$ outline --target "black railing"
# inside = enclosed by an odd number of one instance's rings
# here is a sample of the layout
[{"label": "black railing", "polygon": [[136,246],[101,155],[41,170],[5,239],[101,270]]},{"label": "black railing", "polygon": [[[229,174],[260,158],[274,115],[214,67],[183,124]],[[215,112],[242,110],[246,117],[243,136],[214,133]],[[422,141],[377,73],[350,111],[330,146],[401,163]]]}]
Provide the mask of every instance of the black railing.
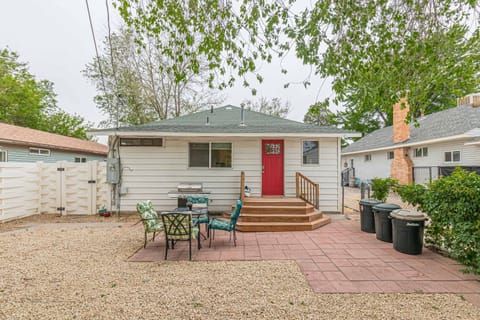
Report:
[{"label": "black railing", "polygon": [[[457,166],[420,166],[412,168],[413,172],[413,181],[416,183],[430,183],[434,181],[443,176],[449,176],[454,170]],[[480,166],[458,166],[467,171],[474,172],[480,174]]]},{"label": "black railing", "polygon": [[343,170],[342,170],[341,174],[342,182],[342,186],[348,186],[350,182],[350,179],[355,179],[355,168],[347,168]]}]

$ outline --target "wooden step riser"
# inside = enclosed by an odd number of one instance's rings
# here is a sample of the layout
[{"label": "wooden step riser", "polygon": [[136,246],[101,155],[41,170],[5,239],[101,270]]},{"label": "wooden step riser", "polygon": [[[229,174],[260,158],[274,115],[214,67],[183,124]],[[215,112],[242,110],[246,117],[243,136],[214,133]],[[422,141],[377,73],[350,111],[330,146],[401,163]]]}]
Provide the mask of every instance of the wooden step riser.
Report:
[{"label": "wooden step riser", "polygon": [[254,206],[301,206],[299,207],[305,206],[305,202],[303,201],[280,201],[276,202],[266,201],[251,201],[245,200],[243,205]]},{"label": "wooden step riser", "polygon": [[315,210],[315,208],[311,207],[305,207],[293,208],[295,207],[284,208],[278,207],[280,208],[272,208],[252,207],[242,207],[241,212],[243,214],[294,214],[302,215],[316,211]]},{"label": "wooden step riser", "polygon": [[277,225],[273,224],[268,226],[262,225],[255,226],[255,225],[242,226],[241,224],[237,224],[237,231],[244,232],[277,232],[300,231],[310,231],[318,228],[327,224],[331,222],[331,219],[327,217],[323,217],[323,218],[309,224],[299,225],[284,225],[286,224]]},{"label": "wooden step riser", "polygon": [[295,217],[269,216],[245,216],[241,217],[239,221],[246,222],[269,222],[273,223],[278,222],[293,222],[297,223],[306,222],[311,222],[316,220],[322,217],[321,213],[313,215],[307,216],[309,215],[301,216],[299,215]]}]

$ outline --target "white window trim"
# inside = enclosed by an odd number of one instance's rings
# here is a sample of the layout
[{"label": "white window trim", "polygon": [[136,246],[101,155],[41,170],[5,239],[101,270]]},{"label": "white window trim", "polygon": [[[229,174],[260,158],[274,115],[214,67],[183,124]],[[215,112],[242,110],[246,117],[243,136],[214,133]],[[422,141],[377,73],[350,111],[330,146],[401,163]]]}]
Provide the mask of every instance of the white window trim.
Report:
[{"label": "white window trim", "polygon": [[372,160],[372,154],[365,154],[364,158],[364,162],[371,162]]},{"label": "white window trim", "polygon": [[[302,140],[301,143],[301,157],[300,157],[301,162],[301,166],[309,167],[313,167],[320,166],[320,141],[318,140]],[[310,141],[314,141],[318,143],[318,151],[317,149],[318,157],[318,163],[314,164],[305,164],[303,161],[303,150],[304,142],[308,142]]]},{"label": "white window trim", "polygon": [[[424,158],[428,157],[428,152],[429,154],[428,147],[417,147],[412,149],[413,151],[413,158]],[[416,151],[419,150],[420,150],[420,156],[417,156]],[[424,149],[428,150],[427,151],[427,155],[424,154]]]},{"label": "white window trim", "polygon": [[[0,153],[3,153],[5,156],[5,161],[3,162],[8,162],[8,150],[6,150],[0,149]],[[0,162],[2,162],[1,160]]]},{"label": "white window trim", "polygon": [[[443,162],[446,163],[461,163],[462,161],[462,155],[461,150],[452,150],[450,151],[444,151],[443,156]],[[460,156],[458,161],[454,161],[453,154],[454,152],[458,152]],[[451,161],[446,161],[445,159],[445,155],[446,153],[450,153],[451,155]]]},{"label": "white window trim", "polygon": [[[230,141],[210,141],[206,142],[198,141],[188,141],[187,146],[187,169],[190,170],[233,170],[234,168],[234,143]],[[231,145],[231,167],[212,167],[211,162],[212,162],[212,158],[211,151],[212,143],[230,143]],[[192,143],[208,143],[209,147],[208,152],[209,162],[209,166],[207,167],[194,167],[190,166],[190,144]]]},{"label": "white window trim", "polygon": [[[43,156],[51,156],[51,151],[48,149],[40,148],[30,147],[29,150],[29,154]],[[42,151],[46,151],[49,153],[47,154],[43,154],[39,153]],[[32,153],[33,150],[37,150],[37,153]]]},{"label": "white window trim", "polygon": [[[395,151],[387,151],[386,157],[388,158],[386,159],[390,161],[394,159],[394,152]],[[392,155],[393,153],[393,156],[391,158],[389,157],[391,153]]]}]

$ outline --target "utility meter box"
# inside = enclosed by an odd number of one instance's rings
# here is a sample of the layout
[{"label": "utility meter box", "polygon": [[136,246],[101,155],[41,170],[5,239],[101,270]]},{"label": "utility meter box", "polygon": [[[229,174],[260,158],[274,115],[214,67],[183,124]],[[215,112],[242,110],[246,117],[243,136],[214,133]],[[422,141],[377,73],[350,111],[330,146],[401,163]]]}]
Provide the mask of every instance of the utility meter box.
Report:
[{"label": "utility meter box", "polygon": [[120,162],[118,158],[107,158],[107,183],[114,184],[118,184],[120,179]]}]

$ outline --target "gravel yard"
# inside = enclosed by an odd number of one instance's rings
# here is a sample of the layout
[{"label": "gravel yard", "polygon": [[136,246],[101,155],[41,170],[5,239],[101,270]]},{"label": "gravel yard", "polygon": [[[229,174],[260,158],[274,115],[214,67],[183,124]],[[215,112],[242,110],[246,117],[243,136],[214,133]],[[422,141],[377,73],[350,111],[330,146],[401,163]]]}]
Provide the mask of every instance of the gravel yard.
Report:
[{"label": "gravel yard", "polygon": [[202,262],[198,261],[188,262],[136,263],[125,261],[143,245],[143,227],[130,221],[118,223],[80,223],[42,224],[37,220],[34,228],[15,230],[3,226],[0,238],[0,318],[11,319],[354,319],[480,319],[480,309],[463,300],[461,296],[445,294],[315,294],[310,288],[296,263],[292,261]]}]

